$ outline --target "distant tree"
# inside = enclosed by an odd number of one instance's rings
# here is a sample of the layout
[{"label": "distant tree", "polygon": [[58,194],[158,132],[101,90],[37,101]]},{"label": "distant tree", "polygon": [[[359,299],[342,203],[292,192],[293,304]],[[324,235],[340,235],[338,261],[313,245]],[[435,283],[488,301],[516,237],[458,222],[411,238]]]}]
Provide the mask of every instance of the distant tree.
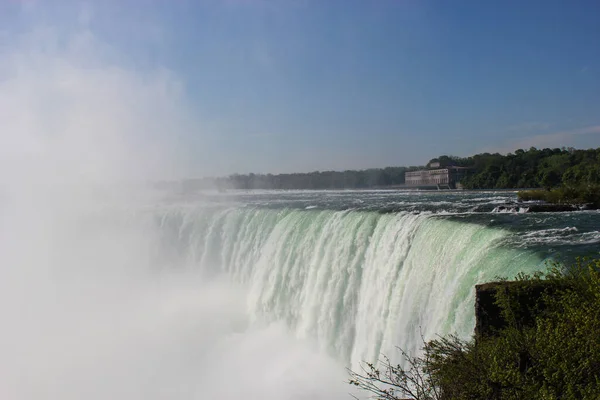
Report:
[{"label": "distant tree", "polygon": [[[577,150],[572,148],[539,149],[532,147],[527,150],[520,149],[506,155],[495,153],[483,153],[463,158],[450,155],[444,155],[431,159],[430,163],[439,162],[442,167],[452,166],[471,167],[471,171],[460,183],[467,189],[520,188],[550,188],[562,185],[569,186],[600,184],[600,149]],[[184,191],[210,187],[248,189],[343,189],[387,187],[404,184],[405,172],[426,168],[422,166],[410,166],[408,167],[391,167],[362,170],[328,171],[316,171],[308,173],[278,174],[249,174],[245,175],[235,174],[225,178],[190,180],[183,182]]]}]

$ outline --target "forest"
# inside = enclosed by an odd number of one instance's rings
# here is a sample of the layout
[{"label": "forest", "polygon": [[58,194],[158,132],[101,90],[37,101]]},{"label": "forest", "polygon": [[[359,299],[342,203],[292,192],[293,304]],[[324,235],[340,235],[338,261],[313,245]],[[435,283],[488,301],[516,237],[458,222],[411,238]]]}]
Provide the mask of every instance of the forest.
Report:
[{"label": "forest", "polygon": [[593,185],[600,183],[600,149],[577,150],[572,148],[538,149],[533,147],[528,150],[520,149],[506,155],[484,153],[465,158],[447,157],[439,157],[442,164],[472,167],[472,172],[461,183],[466,189],[538,188],[548,189],[560,186],[570,186]]},{"label": "forest", "polygon": [[[444,155],[430,160],[427,165],[438,162],[440,167],[457,166],[470,168],[470,173],[460,182],[465,189],[492,189],[537,188],[547,189],[562,186],[600,185],[600,148],[583,150],[571,148],[538,149],[532,146],[529,150],[520,149],[505,155],[497,153],[484,153],[466,157],[460,157]],[[183,191],[212,188],[227,189],[314,189],[367,189],[396,188],[404,186],[404,172],[426,168],[426,166],[393,166],[389,167],[360,170],[330,171],[317,171],[306,173],[274,174],[234,174],[227,177],[194,179],[181,182]]]}]

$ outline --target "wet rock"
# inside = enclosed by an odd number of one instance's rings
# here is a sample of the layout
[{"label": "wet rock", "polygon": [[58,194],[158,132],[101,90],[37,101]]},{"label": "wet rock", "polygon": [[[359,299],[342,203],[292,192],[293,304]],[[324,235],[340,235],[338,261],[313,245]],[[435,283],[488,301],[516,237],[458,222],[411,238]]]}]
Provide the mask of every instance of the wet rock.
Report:
[{"label": "wet rock", "polygon": [[528,206],[528,212],[561,212],[578,211],[582,209],[581,206],[574,205],[568,204],[551,204],[545,203],[543,204],[532,204]]}]

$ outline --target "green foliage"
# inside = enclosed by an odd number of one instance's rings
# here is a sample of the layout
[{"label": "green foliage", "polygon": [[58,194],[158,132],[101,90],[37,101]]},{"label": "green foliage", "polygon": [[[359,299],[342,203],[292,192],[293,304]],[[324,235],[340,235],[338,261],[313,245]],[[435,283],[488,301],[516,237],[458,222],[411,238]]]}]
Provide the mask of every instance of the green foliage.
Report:
[{"label": "green foliage", "polygon": [[439,384],[433,380],[435,376],[428,369],[431,364],[429,357],[432,353],[428,352],[422,357],[412,357],[400,349],[406,366],[399,364],[392,364],[388,358],[383,356],[377,367],[372,363],[362,363],[361,372],[348,371],[350,376],[349,383],[371,394],[375,398],[388,400],[403,399],[407,397],[420,400],[435,400],[440,399]]},{"label": "green foliage", "polygon": [[[533,147],[528,150],[520,149],[506,155],[485,153],[467,157],[460,157],[444,155],[430,160],[428,164],[439,162],[441,168],[450,166],[469,167],[471,172],[461,179],[461,185],[467,189],[542,188],[553,188],[560,185],[571,186],[600,185],[600,149],[576,150],[572,148],[538,149]],[[190,179],[177,184],[183,191],[212,188],[257,189],[330,189],[375,188],[391,187],[404,184],[405,180],[405,172],[425,168],[412,166],[399,166],[361,170],[331,171],[316,171],[308,173],[274,174],[235,174],[228,177],[216,178]],[[164,182],[160,186],[174,186]]]},{"label": "green foliage", "polygon": [[418,169],[417,167],[387,167],[381,168],[364,170],[330,171],[318,171],[307,173],[279,174],[280,175],[265,174],[232,175],[227,178],[216,179],[221,186],[239,189],[338,189],[387,187],[404,184],[404,175],[406,171]]},{"label": "green foliage", "polygon": [[460,182],[465,188],[472,189],[507,188],[552,188],[563,184],[572,185],[600,183],[600,149],[583,150],[567,149],[537,149],[533,147],[528,150],[521,149],[506,155],[484,153],[469,157],[465,164],[474,168],[474,172]]},{"label": "green foliage", "polygon": [[525,201],[539,200],[555,204],[587,204],[598,209],[600,206],[600,184],[586,184],[588,185],[570,186],[563,186],[549,190],[536,190],[522,191],[518,192],[518,199]]},{"label": "green foliage", "polygon": [[[421,373],[427,375],[419,381],[426,385],[435,386],[435,390],[421,391],[429,396],[414,397],[418,399],[453,400],[517,400],[521,399],[560,400],[596,400],[600,398],[600,341],[598,337],[600,330],[600,260],[579,260],[573,265],[560,269],[556,264],[544,275],[520,275],[515,282],[496,293],[496,301],[506,322],[506,326],[494,335],[477,337],[469,341],[462,341],[452,337],[438,339],[425,344],[424,356],[420,358]],[[402,398],[397,396],[378,397],[378,392],[374,398],[392,400]],[[399,374],[409,375],[415,371],[409,370],[395,370]]]},{"label": "green foliage", "polygon": [[[600,149],[576,150],[571,148],[539,149],[533,147],[528,150],[521,149],[507,155],[484,153],[464,158],[444,155],[430,160],[428,164],[439,161],[441,167],[455,166],[472,168],[472,172],[460,181],[465,189],[540,188],[553,188],[559,186],[600,185]],[[329,189],[386,187],[403,184],[405,172],[425,167],[389,167],[381,169],[335,171],[272,175],[235,175],[219,180],[220,185],[241,189]]]}]

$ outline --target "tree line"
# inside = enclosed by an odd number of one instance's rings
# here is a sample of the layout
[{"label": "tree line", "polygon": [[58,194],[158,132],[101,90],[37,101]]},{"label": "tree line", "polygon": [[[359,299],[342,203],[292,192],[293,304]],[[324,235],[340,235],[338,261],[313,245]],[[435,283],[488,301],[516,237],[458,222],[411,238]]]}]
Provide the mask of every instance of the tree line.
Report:
[{"label": "tree line", "polygon": [[341,189],[390,187],[404,184],[404,175],[406,171],[419,169],[416,167],[387,167],[362,170],[330,171],[317,171],[308,173],[274,174],[264,174],[232,175],[220,182],[224,185],[239,189]]},{"label": "tree line", "polygon": [[[183,191],[188,191],[202,189],[260,189],[280,189],[284,190],[301,189],[315,190],[324,189],[358,189],[393,188],[404,184],[404,175],[406,171],[416,170],[423,167],[411,166],[413,167],[391,167],[360,170],[332,171],[317,171],[306,173],[268,174],[234,174],[226,177],[212,178],[189,179],[179,183]],[[173,186],[173,183],[162,182],[159,186],[166,187]]]},{"label": "tree line", "polygon": [[578,150],[572,148],[538,149],[533,147],[528,150],[520,149],[506,155],[484,153],[470,157],[456,160],[459,165],[473,168],[472,173],[466,176],[460,183],[467,189],[542,188],[548,189],[560,186],[571,186],[594,185],[600,184],[600,148],[596,149]]},{"label": "tree line", "polygon": [[[482,153],[467,157],[458,157],[445,155],[429,160],[428,166],[438,162],[440,168],[452,166],[469,167],[470,171],[460,182],[464,188],[469,189],[549,188],[563,186],[600,185],[600,148],[595,149],[579,150],[572,148],[539,149],[532,147],[527,150],[520,149],[505,155],[497,153]],[[183,190],[191,190],[215,188],[224,189],[354,189],[393,188],[405,184],[405,172],[428,168],[424,166],[395,166],[397,167],[376,168],[361,170],[331,171],[317,171],[306,173],[272,174],[234,174],[227,177],[194,179],[180,182]]]}]

